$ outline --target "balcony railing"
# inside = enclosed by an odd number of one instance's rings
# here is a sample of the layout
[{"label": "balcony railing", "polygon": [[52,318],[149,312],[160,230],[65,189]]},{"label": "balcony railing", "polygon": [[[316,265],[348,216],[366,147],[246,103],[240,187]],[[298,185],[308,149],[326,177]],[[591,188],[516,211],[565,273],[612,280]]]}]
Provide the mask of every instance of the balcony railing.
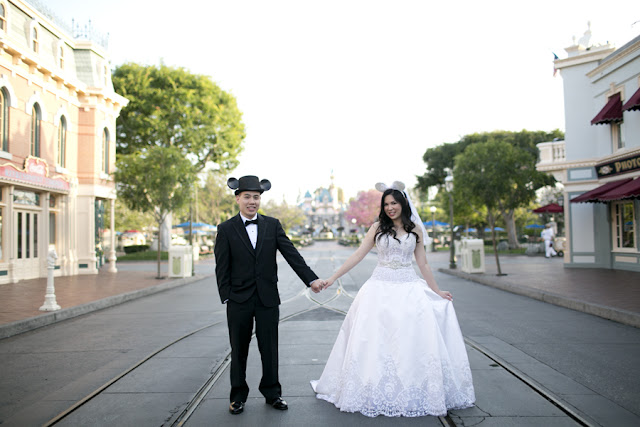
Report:
[{"label": "balcony railing", "polygon": [[560,140],[558,141],[546,142],[537,144],[540,154],[540,160],[537,166],[546,165],[550,165],[556,163],[562,163],[566,161],[565,150],[565,140]]}]

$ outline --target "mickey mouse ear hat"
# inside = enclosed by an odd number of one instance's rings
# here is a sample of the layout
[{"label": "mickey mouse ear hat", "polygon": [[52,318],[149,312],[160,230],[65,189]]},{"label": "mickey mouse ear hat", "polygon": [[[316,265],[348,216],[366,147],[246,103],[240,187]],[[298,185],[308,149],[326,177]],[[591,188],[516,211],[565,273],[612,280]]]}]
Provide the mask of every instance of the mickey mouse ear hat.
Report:
[{"label": "mickey mouse ear hat", "polygon": [[228,179],[227,184],[230,189],[235,190],[235,195],[237,195],[244,191],[256,191],[260,193],[267,191],[271,188],[271,184],[269,180],[265,179],[261,180],[256,176],[244,176],[238,179],[232,177]]}]

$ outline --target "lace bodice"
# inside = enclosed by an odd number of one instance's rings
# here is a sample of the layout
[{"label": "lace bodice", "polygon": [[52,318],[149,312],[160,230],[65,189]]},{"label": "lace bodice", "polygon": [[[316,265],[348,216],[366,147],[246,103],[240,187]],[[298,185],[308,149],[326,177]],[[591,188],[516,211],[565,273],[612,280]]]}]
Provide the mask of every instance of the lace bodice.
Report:
[{"label": "lace bodice", "polygon": [[401,236],[397,240],[387,235],[382,236],[377,242],[376,245],[378,252],[378,263],[371,277],[379,280],[398,282],[413,281],[418,278],[412,266],[412,261],[414,252],[416,245],[416,236],[410,233],[405,235]]}]

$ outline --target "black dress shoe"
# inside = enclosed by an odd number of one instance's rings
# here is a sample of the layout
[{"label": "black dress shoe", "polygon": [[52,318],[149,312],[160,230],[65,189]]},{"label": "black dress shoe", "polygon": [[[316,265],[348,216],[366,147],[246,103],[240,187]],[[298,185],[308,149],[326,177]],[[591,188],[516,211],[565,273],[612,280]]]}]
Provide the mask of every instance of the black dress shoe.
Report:
[{"label": "black dress shoe", "polygon": [[231,402],[230,406],[229,407],[229,412],[232,414],[236,415],[242,413],[244,409],[244,402]]},{"label": "black dress shoe", "polygon": [[271,402],[266,402],[266,403],[271,405],[274,409],[281,410],[287,410],[288,406],[286,402],[280,397],[279,397]]}]

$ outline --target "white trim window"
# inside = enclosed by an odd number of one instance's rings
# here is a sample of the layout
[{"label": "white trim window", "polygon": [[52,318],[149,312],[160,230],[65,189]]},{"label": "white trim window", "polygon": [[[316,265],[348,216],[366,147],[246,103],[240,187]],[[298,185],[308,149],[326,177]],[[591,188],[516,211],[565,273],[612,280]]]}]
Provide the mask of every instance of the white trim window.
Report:
[{"label": "white trim window", "polygon": [[625,200],[621,201],[612,202],[612,224],[613,250],[621,252],[637,252],[637,223],[635,217],[634,200]]},{"label": "white trim window", "polygon": [[31,38],[32,50],[36,53],[40,52],[39,51],[39,42],[38,35],[39,37],[38,30],[38,29],[35,24],[31,29]]},{"label": "white trim window", "polygon": [[59,43],[57,52],[58,54],[58,64],[60,69],[64,69],[65,59],[65,52],[64,45]]},{"label": "white trim window", "polygon": [[1,0],[0,5],[0,30],[4,32],[6,32],[8,28],[7,25],[7,7],[5,2]]},{"label": "white trim window", "polygon": [[625,148],[625,140],[623,128],[623,122],[618,122],[614,123],[611,123],[611,137],[613,145],[613,150],[614,152]]},{"label": "white trim window", "polygon": [[66,149],[67,127],[67,123],[66,119],[63,114],[60,118],[58,128],[58,165],[63,168],[66,167]]},{"label": "white trim window", "polygon": [[109,167],[110,161],[109,157],[110,151],[110,137],[108,129],[106,127],[103,129],[102,148],[102,161],[101,170],[105,175],[110,173]]}]

